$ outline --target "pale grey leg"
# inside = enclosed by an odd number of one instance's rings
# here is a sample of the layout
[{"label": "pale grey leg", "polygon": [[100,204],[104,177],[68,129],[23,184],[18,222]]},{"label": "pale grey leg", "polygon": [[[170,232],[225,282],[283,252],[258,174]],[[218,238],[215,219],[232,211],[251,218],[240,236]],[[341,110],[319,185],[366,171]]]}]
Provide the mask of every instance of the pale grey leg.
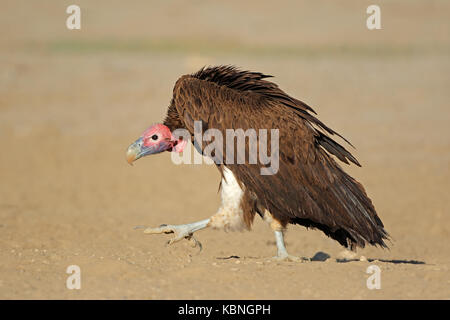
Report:
[{"label": "pale grey leg", "polygon": [[273,257],[274,260],[281,261],[285,260],[290,261],[303,261],[309,259],[301,258],[289,255],[286,249],[284,241],[284,236],[283,232],[284,228],[280,222],[276,220],[268,210],[263,209],[259,208],[260,212],[264,212],[263,216],[263,220],[267,222],[275,233],[275,237],[277,248],[277,256]]},{"label": "pale grey leg", "polygon": [[282,231],[275,231],[275,236],[277,248],[277,256],[279,257],[283,257],[288,256],[288,255],[284,242],[284,236]]},{"label": "pale grey leg", "polygon": [[199,230],[203,229],[207,227],[210,221],[210,218],[204,220],[188,224],[178,225],[168,225],[164,224],[159,227],[155,228],[146,228],[144,231],[145,234],[159,234],[166,233],[164,234],[174,233],[175,237],[169,240],[168,243],[169,245],[179,241],[183,239],[192,240],[195,246],[197,246],[201,249],[202,247],[200,242],[193,237],[193,233]]},{"label": "pale grey leg", "polygon": [[275,236],[277,248],[277,256],[273,257],[274,260],[281,261],[291,261],[298,262],[307,261],[310,259],[296,257],[289,254],[288,253],[285,246],[284,239],[283,231],[279,231],[277,230],[273,232],[275,232]]}]

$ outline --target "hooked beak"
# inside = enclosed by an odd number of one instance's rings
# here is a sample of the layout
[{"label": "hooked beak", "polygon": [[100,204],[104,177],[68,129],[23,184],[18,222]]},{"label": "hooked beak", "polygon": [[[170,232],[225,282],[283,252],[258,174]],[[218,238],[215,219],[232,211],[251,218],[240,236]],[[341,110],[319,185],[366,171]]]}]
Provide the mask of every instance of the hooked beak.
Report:
[{"label": "hooked beak", "polygon": [[132,165],[134,161],[138,160],[138,159],[148,155],[155,154],[162,152],[166,150],[171,147],[170,142],[161,142],[160,144],[151,146],[144,146],[142,137],[138,139],[128,147],[126,154],[126,159],[129,164]]}]

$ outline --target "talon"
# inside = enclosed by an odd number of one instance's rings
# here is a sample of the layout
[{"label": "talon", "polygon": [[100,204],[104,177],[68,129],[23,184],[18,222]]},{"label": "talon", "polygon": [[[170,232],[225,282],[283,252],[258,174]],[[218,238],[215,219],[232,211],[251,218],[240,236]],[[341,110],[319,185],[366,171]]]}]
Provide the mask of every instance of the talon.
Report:
[{"label": "talon", "polygon": [[198,241],[195,237],[191,237],[187,240],[190,240],[191,244],[191,245],[193,248],[197,247],[199,248],[199,252],[202,251],[202,245],[200,241]]},{"label": "talon", "polygon": [[149,234],[162,233],[162,231],[160,231],[160,228],[147,228],[142,232],[145,234]]},{"label": "talon", "polygon": [[144,231],[145,234],[154,234],[169,233],[173,233],[173,230],[169,228],[170,227],[166,225],[155,228],[146,228]]}]

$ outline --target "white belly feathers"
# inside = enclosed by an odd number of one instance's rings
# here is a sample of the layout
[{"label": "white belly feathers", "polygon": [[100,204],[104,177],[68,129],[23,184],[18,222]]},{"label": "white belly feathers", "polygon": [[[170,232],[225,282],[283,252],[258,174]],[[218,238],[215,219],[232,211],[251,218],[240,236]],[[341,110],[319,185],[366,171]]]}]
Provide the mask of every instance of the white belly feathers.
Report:
[{"label": "white belly feathers", "polygon": [[225,166],[223,171],[224,177],[221,184],[221,193],[222,203],[217,213],[211,217],[210,226],[214,228],[223,229],[226,231],[240,231],[245,229],[245,224],[243,218],[243,212],[240,205],[242,197],[244,193],[237,181],[233,173],[227,168]]}]

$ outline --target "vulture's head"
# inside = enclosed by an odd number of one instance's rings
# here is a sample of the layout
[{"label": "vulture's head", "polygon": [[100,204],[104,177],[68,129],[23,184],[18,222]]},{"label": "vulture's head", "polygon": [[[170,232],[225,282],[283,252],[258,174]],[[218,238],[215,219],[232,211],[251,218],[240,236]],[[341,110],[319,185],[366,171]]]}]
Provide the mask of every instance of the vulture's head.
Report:
[{"label": "vulture's head", "polygon": [[126,157],[129,164],[131,164],[135,161],[145,156],[160,153],[164,151],[182,152],[187,143],[187,141],[179,139],[175,139],[168,127],[162,124],[155,124],[146,129],[142,135],[133,143],[127,149]]}]

